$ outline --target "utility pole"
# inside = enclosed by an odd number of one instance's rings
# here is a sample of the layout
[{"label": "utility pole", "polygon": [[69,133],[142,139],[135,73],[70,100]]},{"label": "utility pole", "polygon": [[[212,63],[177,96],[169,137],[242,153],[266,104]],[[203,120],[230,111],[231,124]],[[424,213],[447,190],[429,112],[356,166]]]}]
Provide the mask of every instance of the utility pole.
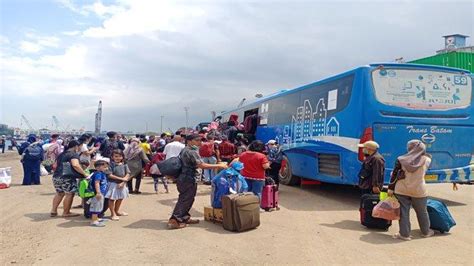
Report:
[{"label": "utility pole", "polygon": [[185,133],[186,134],[187,134],[188,128],[188,115],[189,107],[184,107],[186,118]]},{"label": "utility pole", "polygon": [[162,115],[159,117],[161,118],[160,129],[160,133],[163,133],[163,120],[164,116]]}]

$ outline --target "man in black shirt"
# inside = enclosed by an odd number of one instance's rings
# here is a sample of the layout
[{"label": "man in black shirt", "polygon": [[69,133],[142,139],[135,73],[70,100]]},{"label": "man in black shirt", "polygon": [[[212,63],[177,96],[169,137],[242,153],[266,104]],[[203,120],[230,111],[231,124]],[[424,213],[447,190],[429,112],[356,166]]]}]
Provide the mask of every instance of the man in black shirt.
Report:
[{"label": "man in black shirt", "polygon": [[200,221],[196,219],[191,219],[189,212],[193,205],[197,190],[197,179],[199,175],[197,168],[206,169],[223,169],[227,168],[227,163],[209,164],[203,162],[199,154],[199,148],[201,145],[202,137],[197,134],[193,134],[186,137],[187,145],[180,154],[182,165],[182,170],[177,179],[177,187],[179,194],[178,200],[172,214],[171,218],[169,219],[168,226],[171,229],[177,229],[184,228],[188,224],[196,224]]},{"label": "man in black shirt", "polygon": [[360,148],[363,148],[363,152],[365,156],[365,159],[362,165],[361,169],[359,173],[359,187],[361,190],[362,194],[377,194],[381,192],[383,186],[384,180],[385,165],[385,161],[382,155],[378,152],[379,146],[375,141],[367,141],[364,143],[359,145]]}]

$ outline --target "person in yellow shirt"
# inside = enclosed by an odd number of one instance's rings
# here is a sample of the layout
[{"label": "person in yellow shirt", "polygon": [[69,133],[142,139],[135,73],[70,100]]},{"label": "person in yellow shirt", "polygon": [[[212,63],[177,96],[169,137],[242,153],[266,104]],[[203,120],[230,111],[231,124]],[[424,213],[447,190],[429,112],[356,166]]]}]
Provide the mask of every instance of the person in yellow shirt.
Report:
[{"label": "person in yellow shirt", "polygon": [[148,142],[145,136],[143,135],[141,135],[140,138],[140,146],[143,150],[149,159],[150,161],[151,159],[152,153],[151,146]]}]

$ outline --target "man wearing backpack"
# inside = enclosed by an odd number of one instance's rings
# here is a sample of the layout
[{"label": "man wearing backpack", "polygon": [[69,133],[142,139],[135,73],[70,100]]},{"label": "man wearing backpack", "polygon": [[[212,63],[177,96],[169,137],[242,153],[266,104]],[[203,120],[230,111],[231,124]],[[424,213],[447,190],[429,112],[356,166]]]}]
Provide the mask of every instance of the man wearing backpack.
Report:
[{"label": "man wearing backpack", "polygon": [[43,159],[44,153],[41,144],[37,140],[36,135],[30,134],[28,137],[27,142],[23,143],[18,150],[19,154],[23,156],[22,157],[21,161],[23,165],[24,172],[24,176],[23,180],[22,185],[40,185],[40,166]]},{"label": "man wearing backpack", "polygon": [[108,139],[104,141],[105,142],[101,145],[99,150],[102,157],[104,157],[111,158],[111,157],[113,150],[119,149],[123,151],[125,147],[123,143],[117,139],[117,133],[113,131],[109,131],[111,132],[107,132]]}]

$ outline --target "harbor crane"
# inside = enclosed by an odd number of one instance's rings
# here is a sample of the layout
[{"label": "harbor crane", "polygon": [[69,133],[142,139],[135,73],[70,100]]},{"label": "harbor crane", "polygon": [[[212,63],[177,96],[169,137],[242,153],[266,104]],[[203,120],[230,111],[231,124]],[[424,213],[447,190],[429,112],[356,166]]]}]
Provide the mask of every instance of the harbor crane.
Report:
[{"label": "harbor crane", "polygon": [[22,122],[24,122],[28,127],[30,131],[34,131],[35,130],[27,118],[22,114],[21,117]]},{"label": "harbor crane", "polygon": [[101,127],[102,109],[102,101],[100,100],[99,102],[97,114],[96,112],[95,117],[95,134],[98,135],[99,135],[101,131]]}]

